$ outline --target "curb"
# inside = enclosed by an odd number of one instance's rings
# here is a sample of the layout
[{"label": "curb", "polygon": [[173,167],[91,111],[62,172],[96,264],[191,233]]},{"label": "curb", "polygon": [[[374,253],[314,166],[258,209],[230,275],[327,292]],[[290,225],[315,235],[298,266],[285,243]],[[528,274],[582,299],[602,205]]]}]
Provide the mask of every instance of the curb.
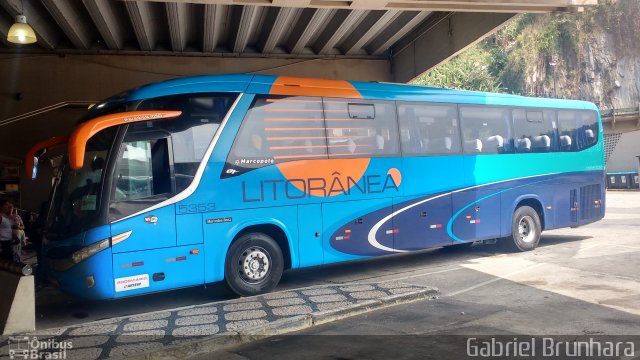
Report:
[{"label": "curb", "polygon": [[378,310],[397,305],[433,298],[438,292],[437,288],[430,287],[421,290],[387,297],[382,299],[365,301],[349,307],[306,315],[300,315],[278,320],[254,329],[237,332],[228,332],[197,340],[190,339],[161,349],[143,354],[133,355],[126,358],[134,360],[157,360],[180,359],[202,355],[273,336],[286,334],[310,328],[319,325]]}]

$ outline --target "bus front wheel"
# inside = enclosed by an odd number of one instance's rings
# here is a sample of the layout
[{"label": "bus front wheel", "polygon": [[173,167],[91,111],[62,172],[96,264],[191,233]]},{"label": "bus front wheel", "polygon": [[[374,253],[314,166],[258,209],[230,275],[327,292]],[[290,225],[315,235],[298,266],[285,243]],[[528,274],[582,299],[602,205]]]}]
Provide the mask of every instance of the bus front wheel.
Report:
[{"label": "bus front wheel", "polygon": [[540,241],[541,229],[541,222],[538,214],[535,209],[528,206],[520,206],[514,213],[512,220],[512,234],[510,238],[507,238],[507,243],[514,251],[529,251],[535,249]]},{"label": "bus front wheel", "polygon": [[242,236],[233,242],[227,254],[225,265],[225,279],[227,284],[232,291],[241,296],[251,296],[266,293],[274,289],[280,280],[283,270],[284,264],[282,251],[274,239],[267,235],[260,233],[249,233]]}]

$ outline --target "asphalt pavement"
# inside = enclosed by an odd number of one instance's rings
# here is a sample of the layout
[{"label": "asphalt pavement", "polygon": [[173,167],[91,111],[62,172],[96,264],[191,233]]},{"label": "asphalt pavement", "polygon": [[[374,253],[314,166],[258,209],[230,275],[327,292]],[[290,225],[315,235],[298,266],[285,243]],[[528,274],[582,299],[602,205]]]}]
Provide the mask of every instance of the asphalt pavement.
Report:
[{"label": "asphalt pavement", "polygon": [[[265,338],[251,343],[211,353],[196,359],[374,359],[450,359],[473,358],[468,352],[478,348],[477,344],[494,339],[498,342],[529,343],[533,340],[539,347],[545,342],[580,341],[634,343],[633,354],[599,358],[640,358],[640,192],[608,192],[606,216],[602,221],[579,228],[544,232],[539,249],[524,253],[506,253],[497,246],[475,246],[468,250],[439,250],[406,257],[407,267],[397,265],[397,271],[377,273],[379,281],[394,280],[412,284],[435,286],[440,290],[438,298],[384,309],[326,324],[290,334]],[[584,351],[580,356],[562,356],[554,358],[592,358],[596,354]],[[342,280],[342,276],[330,269],[331,279]],[[550,358],[539,351],[534,358]],[[306,279],[315,278],[308,273]]]}]

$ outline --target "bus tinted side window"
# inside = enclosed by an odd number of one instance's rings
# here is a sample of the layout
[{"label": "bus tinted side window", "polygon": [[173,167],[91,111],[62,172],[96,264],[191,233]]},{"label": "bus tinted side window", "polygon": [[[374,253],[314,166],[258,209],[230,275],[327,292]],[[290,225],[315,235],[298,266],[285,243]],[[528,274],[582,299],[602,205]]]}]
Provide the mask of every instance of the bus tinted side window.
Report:
[{"label": "bus tinted side window", "polygon": [[400,103],[398,107],[402,152],[408,155],[426,155],[451,154],[460,152],[460,145],[458,124],[457,117],[457,108],[455,105],[439,104],[416,104]]},{"label": "bus tinted side window", "polygon": [[460,109],[463,137],[463,145],[464,153],[469,154],[487,154],[508,153],[512,152],[512,138],[510,130],[511,116],[511,110],[503,108],[496,108],[480,106],[461,106]]},{"label": "bus tinted side window", "polygon": [[170,132],[173,145],[173,159],[176,184],[176,192],[180,192],[190,185],[203,158],[216,132],[234,100],[236,96],[227,94],[191,94],[184,95],[161,97],[147,100],[140,104],[137,110],[182,110],[182,115],[178,118],[162,121],[153,121],[140,125],[133,125],[129,131],[161,129]]},{"label": "bus tinted side window", "polygon": [[599,133],[596,112],[592,111],[578,111],[577,132],[577,144],[578,150],[582,150],[590,147],[594,145],[598,142],[598,135]]},{"label": "bus tinted side window", "polygon": [[595,145],[598,140],[598,125],[596,112],[592,111],[562,110],[558,112],[559,129],[559,135],[560,151],[579,151]]},{"label": "bus tinted side window", "polygon": [[157,195],[172,193],[172,187],[170,179],[167,139],[156,139],[124,141],[116,170],[116,181],[115,190],[113,197],[113,202],[129,201],[150,198]]},{"label": "bus tinted side window", "polygon": [[517,152],[549,152],[555,150],[556,139],[555,132],[556,123],[554,111],[538,109],[515,109],[513,112],[513,127],[515,142],[515,148]]},{"label": "bus tinted side window", "polygon": [[395,104],[391,102],[325,98],[323,99],[325,115],[327,141],[330,158],[343,157],[368,157],[397,155],[399,151]]},{"label": "bus tinted side window", "polygon": [[228,157],[223,177],[231,175],[238,175],[244,172],[281,162],[298,160],[327,158],[325,133],[322,104],[321,98],[311,97],[257,97],[244,119]]},{"label": "bus tinted side window", "polygon": [[576,151],[577,147],[576,146],[576,123],[577,125],[576,118],[577,113],[574,111],[562,110],[558,112],[558,120],[559,124],[558,128],[559,136],[559,151],[567,152],[568,151]]}]

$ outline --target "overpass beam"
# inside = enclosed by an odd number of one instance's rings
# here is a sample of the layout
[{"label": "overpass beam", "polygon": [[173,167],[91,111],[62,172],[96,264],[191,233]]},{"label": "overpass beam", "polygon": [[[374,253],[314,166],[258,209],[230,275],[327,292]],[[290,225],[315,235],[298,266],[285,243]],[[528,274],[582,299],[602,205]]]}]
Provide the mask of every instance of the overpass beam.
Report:
[{"label": "overpass beam", "polygon": [[151,12],[151,8],[150,4],[142,1],[125,1],[125,5],[133,26],[135,34],[141,50],[146,51],[152,51],[155,47],[155,43],[156,39],[155,36],[154,23],[155,21]]},{"label": "overpass beam", "polygon": [[203,48],[203,52],[208,53],[212,53],[220,42],[220,39],[224,38],[225,29],[228,28],[230,8],[228,5],[206,4],[204,12],[204,23]]},{"label": "overpass beam", "polygon": [[82,14],[76,6],[74,6],[74,2],[67,0],[42,0],[42,3],[52,16],[58,25],[76,48],[81,49],[89,49],[92,44],[92,40],[90,36],[90,31],[83,18]]},{"label": "overpass beam", "polygon": [[184,51],[188,40],[188,33],[187,29],[190,18],[189,9],[186,4],[180,3],[165,3],[165,7],[168,21],[171,41],[171,47],[174,52],[180,52]]},{"label": "overpass beam", "polygon": [[103,39],[110,50],[118,50],[122,49],[124,41],[124,35],[125,31],[118,19],[118,14],[113,3],[103,0],[83,0],[85,7]]},{"label": "overpass beam", "polygon": [[402,41],[392,48],[392,69],[394,81],[404,83],[409,81],[430,69],[458,54],[496,31],[516,15],[511,13],[443,13],[434,15],[432,19],[415,30]]}]

